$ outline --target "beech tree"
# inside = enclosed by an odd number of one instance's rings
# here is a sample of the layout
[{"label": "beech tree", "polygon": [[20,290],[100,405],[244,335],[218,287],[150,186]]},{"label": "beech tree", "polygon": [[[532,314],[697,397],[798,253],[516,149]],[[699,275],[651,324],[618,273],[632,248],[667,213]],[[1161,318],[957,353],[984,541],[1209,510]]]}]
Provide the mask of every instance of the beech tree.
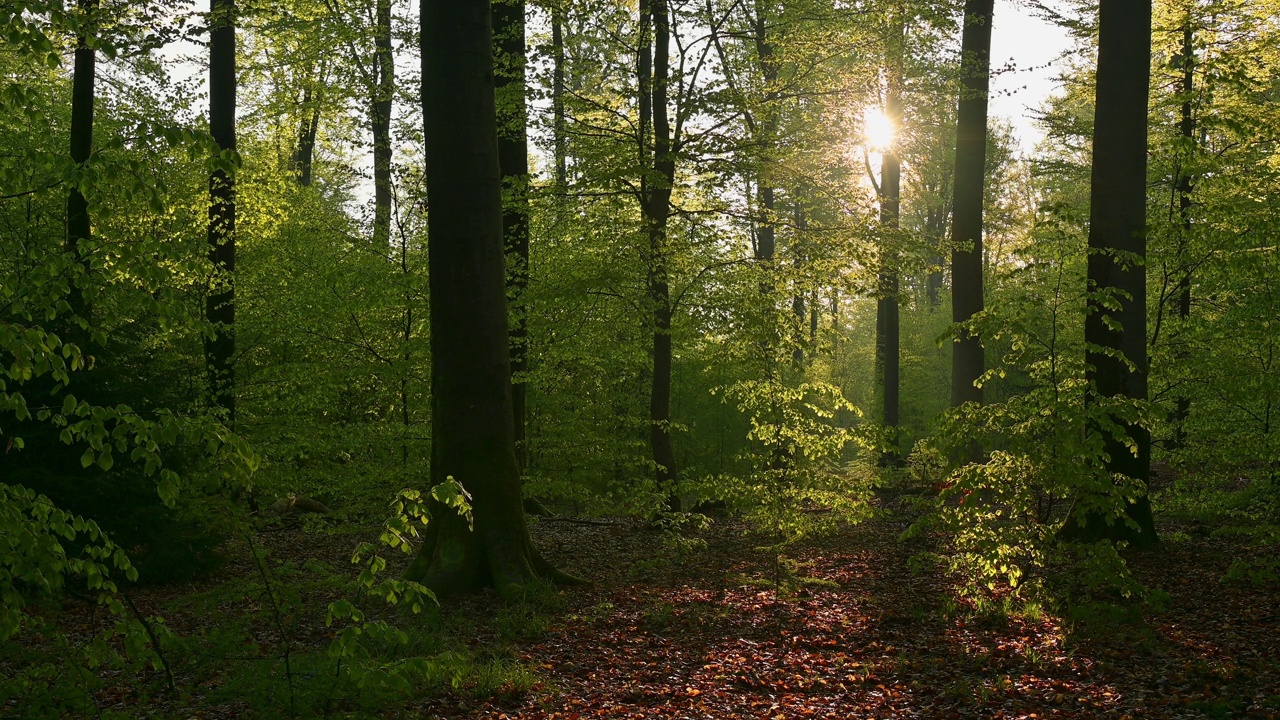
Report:
[{"label": "beech tree", "polygon": [[[990,50],[994,0],[965,0],[961,50],[961,95],[958,103],[953,200],[951,270],[953,323],[967,323],[984,308],[983,267],[983,213],[986,170],[988,92],[990,75]],[[982,389],[976,384],[985,370],[984,353],[980,338],[968,329],[962,328],[952,345],[952,384],[951,403],[953,407],[969,402],[982,403]]]},{"label": "beech tree", "polygon": [[1145,491],[1150,472],[1150,432],[1129,403],[1148,400],[1148,372],[1146,272],[1147,103],[1149,91],[1152,7],[1150,0],[1102,0],[1099,10],[1098,60],[1090,190],[1089,256],[1087,273],[1089,294],[1085,320],[1087,403],[1104,403],[1103,423],[1095,422],[1091,431],[1102,434],[1107,472],[1140,484],[1143,491],[1126,505],[1127,522],[1114,521],[1109,515],[1085,503],[1063,529],[1067,536],[1087,540],[1105,537],[1127,540],[1138,546],[1157,542],[1150,501]]},{"label": "beech tree", "polygon": [[498,154],[490,6],[488,0],[423,0],[421,7],[422,70],[429,237],[428,247],[432,368],[432,433],[431,484],[436,487],[452,477],[471,494],[475,527],[469,527],[465,518],[436,503],[423,546],[406,574],[441,594],[492,585],[506,598],[516,598],[531,581],[568,579],[542,559],[530,542],[523,511],[513,425],[503,234],[502,182]]},{"label": "beech tree", "polygon": [[642,253],[646,262],[648,299],[652,328],[652,371],[649,415],[650,443],[659,492],[670,493],[670,505],[676,505],[674,487],[679,475],[671,434],[672,353],[672,322],[674,310],[670,293],[668,222],[676,168],[672,130],[668,114],[671,20],[667,0],[640,0],[639,49],[637,60],[641,176],[637,196],[641,206],[647,246]]},{"label": "beech tree", "polygon": [[[882,396],[882,422],[890,433],[885,460],[892,462],[898,460],[897,433],[899,424],[900,392],[900,330],[898,248],[901,207],[901,159],[898,145],[901,141],[895,137],[894,142],[882,150],[881,175],[877,191],[880,201],[879,218],[883,233],[880,251],[880,264],[877,290],[876,363]],[[899,134],[903,119],[902,89],[905,24],[902,9],[895,9],[886,45],[887,52],[884,115],[889,125]]]}]

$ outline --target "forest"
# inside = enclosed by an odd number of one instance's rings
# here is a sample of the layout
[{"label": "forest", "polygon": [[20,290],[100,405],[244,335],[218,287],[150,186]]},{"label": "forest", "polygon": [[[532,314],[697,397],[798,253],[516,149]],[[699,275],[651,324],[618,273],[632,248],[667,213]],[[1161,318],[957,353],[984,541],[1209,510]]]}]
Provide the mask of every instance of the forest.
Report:
[{"label": "forest", "polygon": [[[1280,3],[1270,0],[34,0],[0,0],[0,718],[1280,718]],[[993,27],[1033,16],[1063,51],[1039,69],[992,52]],[[1001,93],[1032,71],[1051,76],[1054,88],[1019,121],[992,111]]]}]

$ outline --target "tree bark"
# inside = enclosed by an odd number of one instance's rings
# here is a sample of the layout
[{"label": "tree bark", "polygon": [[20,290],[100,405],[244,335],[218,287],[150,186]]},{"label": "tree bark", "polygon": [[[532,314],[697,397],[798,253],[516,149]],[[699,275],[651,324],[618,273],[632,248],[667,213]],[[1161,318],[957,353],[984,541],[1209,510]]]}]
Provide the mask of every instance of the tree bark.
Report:
[{"label": "tree bark", "polygon": [[[883,151],[880,187],[880,222],[884,231],[881,246],[881,263],[878,280],[877,327],[877,367],[882,390],[882,421],[890,433],[889,446],[885,455],[886,462],[897,462],[900,454],[897,445],[900,397],[900,331],[898,298],[899,284],[897,265],[896,236],[900,221],[901,162],[896,142]],[[901,131],[903,112],[901,95],[903,46],[905,27],[900,17],[896,22],[889,44],[889,60],[887,67],[885,114],[897,134]]]},{"label": "tree bark", "polygon": [[650,442],[658,490],[667,495],[669,509],[679,510],[675,492],[678,470],[670,429],[670,407],[672,387],[672,306],[667,265],[669,252],[667,232],[670,199],[674,180],[675,160],[671,150],[671,126],[667,115],[670,29],[667,0],[640,0],[640,50],[638,57],[641,166],[641,201],[647,244],[647,286],[652,317],[652,378],[650,402]]},{"label": "tree bark", "polygon": [[[96,54],[89,44],[91,28],[96,27],[97,0],[81,0],[78,5],[81,24],[74,55],[70,136],[70,158],[79,167],[84,167],[92,155],[95,96]],[[72,315],[88,322],[88,309],[84,299],[83,287],[86,282],[87,266],[81,244],[89,240],[91,235],[91,226],[87,200],[77,185],[73,184],[67,196],[65,249],[74,264],[74,273],[69,284],[68,302]]]},{"label": "tree bark", "polygon": [[297,143],[292,160],[292,166],[297,175],[298,184],[303,187],[309,187],[312,183],[312,169],[321,111],[321,100],[326,73],[322,69],[316,88],[311,87],[310,81],[303,91]]},{"label": "tree bark", "polygon": [[[1180,161],[1178,167],[1177,191],[1180,228],[1178,248],[1179,260],[1185,268],[1179,283],[1178,308],[1179,317],[1185,322],[1190,317],[1192,301],[1191,284],[1191,272],[1187,258],[1187,244],[1190,240],[1192,228],[1191,207],[1192,203],[1193,181],[1191,173]],[[1192,19],[1188,14],[1183,30],[1183,42],[1180,61],[1182,71],[1180,117],[1179,131],[1182,142],[1182,157],[1189,159],[1196,144],[1195,135],[1196,124],[1193,112],[1194,75],[1195,69],[1194,38]],[[1175,430],[1173,445],[1175,449],[1185,447],[1185,425],[1190,409],[1190,399],[1184,395],[1177,398],[1174,418]]]},{"label": "tree bark", "polygon": [[377,0],[375,8],[375,56],[373,64],[375,79],[371,100],[371,130],[373,139],[375,208],[373,232],[373,244],[380,251],[384,251],[389,244],[392,214],[392,152],[391,127],[394,93],[394,61],[392,39],[392,0]]},{"label": "tree bark", "polygon": [[551,10],[553,63],[552,74],[553,144],[556,189],[558,194],[562,195],[566,192],[568,179],[567,174],[567,149],[566,116],[564,97],[565,87],[565,52],[563,34],[563,8],[557,3]]},{"label": "tree bark", "polygon": [[[1148,98],[1152,11],[1150,0],[1102,0],[1100,6],[1097,80],[1092,163],[1088,269],[1089,300],[1085,323],[1087,403],[1103,398],[1145,401],[1148,396],[1148,367],[1146,317],[1145,231]],[[1062,531],[1067,538],[1088,541],[1102,539],[1125,540],[1136,546],[1152,545],[1157,539],[1148,496],[1144,495],[1126,507],[1126,514],[1136,527],[1093,510],[1074,511]],[[1119,420],[1119,434],[1095,426],[1090,432],[1103,432],[1108,473],[1124,475],[1147,485],[1150,468],[1150,434],[1144,426]]]},{"label": "tree bark", "polygon": [[515,322],[510,331],[510,352],[512,379],[513,420],[518,464],[522,471],[527,467],[526,410],[527,387],[524,377],[528,367],[528,328],[525,296],[529,281],[530,248],[528,187],[529,180],[527,136],[525,14],[525,0],[497,0],[492,6],[495,47],[495,79],[498,126],[498,154],[503,186],[503,224],[506,253],[508,293]]},{"label": "tree bark", "polygon": [[461,517],[433,502],[432,518],[423,547],[405,575],[443,594],[466,591],[490,584],[505,598],[518,598],[529,582],[567,579],[539,557],[530,542],[523,511],[513,429],[503,230],[502,184],[498,156],[489,0],[423,0],[421,6],[422,77],[429,234],[428,252],[432,370],[432,436],[431,485],[436,486],[453,476],[472,496],[474,530]]},{"label": "tree bark", "polygon": [[[983,213],[986,164],[988,99],[990,71],[990,50],[994,0],[965,0],[961,66],[962,88],[958,105],[955,174],[953,193],[951,269],[952,279],[952,318],[954,323],[965,323],[984,310],[983,265]],[[984,351],[978,335],[961,329],[952,345],[951,406],[957,407],[967,402],[983,403],[983,393],[977,383],[985,371]]]},{"label": "tree bark", "polygon": [[[214,270],[206,300],[206,319],[212,330],[203,343],[212,405],[224,411],[229,422],[234,424],[235,416],[234,368],[235,340],[234,330],[235,314],[234,278],[236,253],[235,225],[236,217],[234,168],[224,155],[220,164],[211,172],[208,235],[208,256]],[[236,61],[235,0],[210,0],[209,83],[209,112],[210,134],[220,152],[236,151],[235,115],[236,109]]]}]

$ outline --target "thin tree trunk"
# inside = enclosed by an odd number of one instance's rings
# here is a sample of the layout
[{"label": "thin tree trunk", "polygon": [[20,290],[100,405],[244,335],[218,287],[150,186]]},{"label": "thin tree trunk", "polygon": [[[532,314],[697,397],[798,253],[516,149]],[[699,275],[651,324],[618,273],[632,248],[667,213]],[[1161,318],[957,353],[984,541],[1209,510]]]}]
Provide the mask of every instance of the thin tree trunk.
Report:
[{"label": "thin tree trunk", "polygon": [[495,79],[498,126],[498,153],[503,185],[503,221],[507,266],[508,296],[512,302],[511,312],[515,320],[510,332],[513,415],[517,460],[522,471],[527,467],[526,414],[527,386],[524,377],[528,367],[528,330],[525,294],[528,288],[530,253],[528,184],[529,180],[527,137],[526,85],[525,0],[499,0],[492,5],[495,46]]},{"label": "thin tree trunk", "polygon": [[[942,266],[943,260],[940,254],[933,254],[929,259],[929,269],[926,279],[926,298],[930,312],[936,311],[940,307],[942,298],[943,277]],[[933,247],[940,249],[934,252],[940,252],[945,237],[947,212],[944,208],[936,207],[929,210],[926,221],[926,231]]]},{"label": "thin tree trunk", "polygon": [[[1183,29],[1183,42],[1181,55],[1182,75],[1181,93],[1183,97],[1180,109],[1180,135],[1183,143],[1182,156],[1189,159],[1196,144],[1195,135],[1196,124],[1193,112],[1192,98],[1195,88],[1194,81],[1195,61],[1192,19],[1189,15]],[[1192,203],[1193,180],[1190,172],[1180,161],[1177,188],[1180,229],[1178,249],[1179,259],[1185,267],[1190,267],[1186,257],[1192,229],[1191,207]],[[1190,399],[1184,395],[1177,399],[1174,421],[1175,425],[1174,448],[1182,448],[1186,443],[1185,425],[1190,409]],[[1186,269],[1179,283],[1178,308],[1180,318],[1185,322],[1190,317],[1192,301],[1191,286],[1191,271]]]},{"label": "thin tree trunk", "polygon": [[[1145,231],[1148,99],[1152,9],[1150,0],[1102,0],[1100,6],[1097,80],[1091,180],[1088,275],[1090,293],[1085,324],[1087,401],[1092,404],[1103,398],[1145,401],[1148,396],[1148,367],[1146,317]],[[1145,494],[1125,509],[1136,527],[1092,510],[1074,512],[1062,531],[1068,538],[1092,541],[1102,538],[1122,539],[1140,547],[1152,544],[1157,540],[1149,498]],[[1103,434],[1108,473],[1124,475],[1146,485],[1150,469],[1150,434],[1144,426],[1116,419],[1119,435],[1096,426],[1091,432]]]},{"label": "thin tree trunk", "polygon": [[764,322],[760,346],[765,378],[771,380],[775,378],[777,361],[775,354],[779,333],[776,303],[777,284],[775,260],[776,252],[776,202],[773,181],[773,167],[778,122],[776,109],[778,68],[774,47],[769,37],[764,11],[757,0],[754,9],[754,41],[759,69],[763,83],[763,106],[760,111],[761,121],[757,124],[749,111],[745,115],[749,129],[755,133],[760,155],[756,170],[756,200],[759,217],[756,228],[754,256],[764,275],[759,284]]},{"label": "thin tree trunk", "polygon": [[[647,282],[653,329],[652,352],[652,379],[650,403],[650,443],[659,491],[668,495],[669,509],[678,509],[678,500],[674,493],[679,474],[670,431],[670,408],[672,385],[672,328],[673,310],[670,295],[667,263],[669,254],[667,229],[675,163],[671,150],[671,129],[667,114],[670,28],[667,0],[640,0],[640,50],[637,63],[640,84],[641,154],[643,173],[641,180],[642,208],[647,237],[648,275]],[[652,155],[648,148],[650,127],[652,131]]]},{"label": "thin tree trunk", "polygon": [[566,116],[564,96],[565,90],[565,52],[563,34],[563,8],[557,3],[553,8],[551,13],[552,31],[553,70],[552,79],[553,135],[556,190],[562,196],[567,188],[567,149]]},{"label": "thin tree trunk", "polygon": [[[96,52],[90,45],[90,29],[96,26],[97,0],[80,0],[78,7],[81,25],[74,56],[70,137],[70,157],[77,166],[84,167],[92,155],[95,96]],[[72,314],[87,322],[89,318],[83,292],[87,271],[82,244],[91,238],[91,226],[87,200],[77,185],[73,184],[69,192],[66,204],[66,226],[65,249],[75,265],[75,272],[69,284],[68,302]]]},{"label": "thin tree trunk", "polygon": [[320,102],[326,73],[322,70],[317,88],[313,90],[310,84],[303,90],[297,143],[292,160],[292,166],[297,175],[298,184],[303,187],[309,187],[312,183],[312,168],[320,118]]},{"label": "thin tree trunk", "polygon": [[[803,368],[805,361],[804,328],[808,321],[807,317],[808,311],[803,288],[797,286],[792,301],[792,309],[795,331],[794,336],[795,344],[792,351],[792,359],[794,367]],[[800,193],[796,192],[794,208],[795,238],[792,244],[793,261],[796,271],[796,280],[799,281],[804,260],[804,235],[808,228]]]},{"label": "thin tree trunk", "polygon": [[[208,236],[208,256],[214,271],[206,301],[206,319],[211,326],[211,334],[205,339],[204,348],[212,405],[225,411],[230,424],[235,422],[235,390],[233,361],[235,352],[234,322],[235,318],[234,278],[236,252],[235,229],[236,215],[234,166],[223,162],[211,172]],[[211,0],[209,55],[209,115],[211,136],[226,161],[226,153],[236,151],[235,115],[236,109],[236,61],[235,0]]]},{"label": "thin tree trunk", "polygon": [[422,85],[428,203],[428,247],[432,372],[432,486],[454,478],[472,495],[474,529],[461,517],[433,501],[432,518],[423,547],[405,574],[440,593],[462,592],[490,584],[506,599],[520,598],[528,584],[538,579],[569,580],[540,558],[530,542],[523,511],[513,429],[503,229],[502,181],[497,150],[498,139],[492,66],[493,50],[489,0],[423,0],[421,8]]},{"label": "thin tree trunk", "polygon": [[[877,361],[882,391],[882,421],[891,434],[886,454],[886,462],[897,462],[899,455],[897,444],[897,432],[899,424],[900,344],[899,309],[898,301],[899,285],[896,245],[900,214],[901,161],[895,145],[885,149],[882,156],[880,191],[880,223],[884,229],[878,282],[877,325]],[[899,17],[889,44],[890,54],[887,71],[885,115],[897,133],[901,131],[903,112],[901,95],[903,42],[905,33],[903,22]]]},{"label": "thin tree trunk", "polygon": [[392,0],[377,0],[375,8],[375,53],[374,64],[375,82],[372,88],[371,109],[371,131],[373,136],[375,209],[373,232],[373,244],[380,251],[385,250],[390,242],[392,206],[392,152],[391,127],[394,93],[394,61],[392,39]]},{"label": "thin tree trunk", "polygon": [[[954,323],[965,323],[984,310],[983,265],[983,212],[986,157],[991,34],[994,0],[966,0],[962,38],[962,89],[958,106],[955,175],[953,197],[951,271],[952,277],[952,317]],[[952,345],[951,406],[957,407],[967,402],[983,403],[983,392],[977,383],[985,371],[984,351],[979,336],[962,329]]]}]

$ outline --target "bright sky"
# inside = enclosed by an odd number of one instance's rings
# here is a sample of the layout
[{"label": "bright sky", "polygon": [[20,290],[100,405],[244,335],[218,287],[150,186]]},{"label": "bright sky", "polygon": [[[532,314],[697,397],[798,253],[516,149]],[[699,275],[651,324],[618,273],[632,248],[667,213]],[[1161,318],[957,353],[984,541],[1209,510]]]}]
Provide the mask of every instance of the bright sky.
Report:
[{"label": "bright sky", "polygon": [[1036,16],[1018,0],[996,0],[992,38],[991,62],[993,70],[1009,66],[1013,71],[999,73],[993,78],[989,106],[989,115],[1002,117],[1012,123],[1024,153],[1030,153],[1044,135],[1034,123],[1031,115],[1058,87],[1055,77],[1058,73],[1058,57],[1073,44],[1066,31]]}]

